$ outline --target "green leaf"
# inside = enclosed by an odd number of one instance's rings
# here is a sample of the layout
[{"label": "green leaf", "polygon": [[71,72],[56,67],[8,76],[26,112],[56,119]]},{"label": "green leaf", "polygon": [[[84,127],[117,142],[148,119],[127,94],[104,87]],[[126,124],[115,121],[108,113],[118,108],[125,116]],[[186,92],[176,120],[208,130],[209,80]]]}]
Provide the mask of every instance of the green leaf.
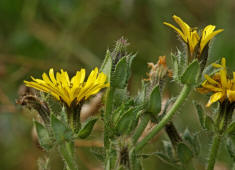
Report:
[{"label": "green leaf", "polygon": [[227,135],[235,135],[235,122],[233,122],[230,124],[229,125],[225,132]]},{"label": "green leaf", "polygon": [[179,80],[179,66],[177,58],[178,56],[172,53],[171,56],[171,57],[173,64],[173,79],[177,81]]},{"label": "green leaf", "polygon": [[120,118],[117,123],[116,128],[119,133],[119,134],[123,134],[128,133],[132,130],[135,125],[137,125],[137,118],[136,113],[137,115],[137,110],[135,108],[131,108],[123,114]]},{"label": "green leaf", "polygon": [[134,59],[136,56],[136,54],[129,56],[128,57],[128,63],[129,69],[128,70],[128,74],[127,78],[129,79],[131,74],[129,73],[131,73],[131,69],[132,63]]},{"label": "green leaf", "polygon": [[198,137],[198,133],[197,136],[195,133],[193,136],[193,148],[195,155],[199,155],[200,153],[200,147],[201,149],[200,145],[200,141]]},{"label": "green leaf", "polygon": [[34,121],[34,123],[37,133],[40,146],[46,150],[47,151],[52,148],[52,142],[47,129],[40,123],[38,121]]},{"label": "green leaf", "polygon": [[73,135],[73,133],[71,129],[67,127],[64,123],[57,118],[56,117],[56,116],[52,114],[51,117],[51,125],[55,138],[58,143],[60,143],[64,141],[68,141],[72,139]]},{"label": "green leaf", "polygon": [[200,70],[200,66],[197,60],[194,60],[187,68],[183,74],[181,78],[181,82],[184,84],[193,85],[197,83],[199,76]]},{"label": "green leaf", "polygon": [[141,160],[137,158],[137,155],[134,148],[132,149],[131,149],[129,153],[130,167],[131,170],[142,170],[143,169],[141,165]]},{"label": "green leaf", "polygon": [[154,87],[150,95],[150,97],[148,107],[148,111],[154,114],[155,115],[157,115],[161,110],[161,96],[158,86]]},{"label": "green leaf", "polygon": [[91,150],[90,150],[93,155],[99,160],[103,162],[105,161],[105,149],[102,147],[92,147]]},{"label": "green leaf", "polygon": [[189,162],[192,158],[193,157],[193,153],[189,147],[183,143],[179,143],[177,146],[177,153],[178,157],[183,164],[185,164]]},{"label": "green leaf", "polygon": [[121,89],[125,87],[127,83],[129,69],[129,65],[128,65],[126,57],[123,57],[117,64],[115,69],[112,75],[111,87],[112,86],[116,88],[121,88]]},{"label": "green leaf", "polygon": [[168,156],[161,152],[157,152],[155,153],[157,157],[158,155],[159,159],[162,159],[160,160],[165,161],[167,163],[171,163],[172,162],[170,158]]},{"label": "green leaf", "polygon": [[205,126],[204,127],[205,124],[205,114],[203,109],[202,106],[194,101],[193,102],[193,103],[196,109],[197,113],[200,123],[201,126],[204,130]]},{"label": "green leaf", "polygon": [[185,55],[179,50],[178,49],[176,54],[173,54],[172,52],[171,57],[171,58],[173,62],[173,79],[177,81],[179,81],[182,74],[185,69],[186,63],[187,60],[186,55]]},{"label": "green leaf", "polygon": [[168,141],[163,141],[163,143],[164,149],[166,154],[167,152],[168,157],[171,159],[173,159],[173,151],[172,144]]},{"label": "green leaf", "polygon": [[112,59],[111,54],[109,50],[107,50],[106,53],[106,55],[101,67],[100,70],[101,71],[107,75],[107,79],[109,83],[110,81],[110,77],[112,66]]},{"label": "green leaf", "polygon": [[205,123],[205,127],[207,130],[214,131],[215,129],[215,124],[212,118],[208,116],[206,116]]},{"label": "green leaf", "polygon": [[235,143],[233,143],[233,141],[229,138],[227,138],[226,145],[227,150],[230,156],[233,160],[235,163]]},{"label": "green leaf", "polygon": [[81,129],[78,133],[78,137],[82,138],[83,139],[87,138],[90,134],[91,133],[93,128],[95,124],[98,119],[97,117],[92,117],[88,119],[84,124]]},{"label": "green leaf", "polygon": [[183,138],[188,144],[192,146],[193,144],[193,140],[192,135],[191,135],[189,130],[187,129],[185,129],[183,136]]},{"label": "green leaf", "polygon": [[174,159],[169,158],[168,156],[161,152],[155,152],[154,155],[156,155],[159,159],[168,164],[175,167],[178,167],[178,165],[176,164],[178,161]]},{"label": "green leaf", "polygon": [[187,129],[184,131],[183,137],[184,141],[188,144],[189,144],[189,145],[193,150],[196,156],[197,155],[198,155],[200,151],[200,145],[198,139],[196,135],[191,135],[190,131]]}]

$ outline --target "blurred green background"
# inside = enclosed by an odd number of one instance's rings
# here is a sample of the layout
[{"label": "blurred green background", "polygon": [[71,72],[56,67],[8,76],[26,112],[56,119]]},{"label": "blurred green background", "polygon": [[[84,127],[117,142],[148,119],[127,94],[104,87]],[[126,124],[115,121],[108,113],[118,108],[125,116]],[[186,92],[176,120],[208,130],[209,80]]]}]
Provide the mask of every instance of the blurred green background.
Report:
[{"label": "blurred green background", "polygon": [[[164,21],[174,23],[171,17],[174,13],[179,16],[191,26],[202,28],[208,24],[212,24],[225,30],[222,34],[218,35],[213,43],[209,63],[221,57],[226,56],[230,69],[235,69],[235,1],[230,0],[119,0],[0,0],[0,153],[0,170],[16,170],[20,169],[29,170],[37,169],[37,159],[44,154],[37,146],[32,139],[32,119],[33,115],[26,112],[19,106],[15,104],[23,80],[29,79],[31,75],[38,77],[52,67],[57,70],[61,68],[65,69],[72,73],[83,67],[89,70],[96,66],[100,66],[107,48],[112,48],[116,40],[123,36],[130,42],[129,51],[138,53],[132,68],[133,73],[130,89],[131,93],[135,94],[140,86],[140,81],[148,70],[146,62],[156,62],[159,55],[170,57],[170,52],[175,52],[177,48],[181,49],[181,45],[173,31],[163,25]],[[92,156],[86,147],[78,147],[78,160],[80,168],[85,170],[102,169],[101,163]],[[199,127],[195,116],[190,109],[191,105],[185,105],[183,113],[176,117],[176,126],[182,130],[187,127],[193,131]],[[143,162],[145,169],[171,169],[173,168],[160,161],[156,156]],[[226,152],[222,149],[217,167],[227,169],[231,168],[232,161]],[[52,157],[53,169],[63,169],[63,165],[59,158]],[[162,146],[161,139],[167,139],[164,135],[150,145],[160,151]],[[202,153],[207,154],[209,138],[203,138]]]}]

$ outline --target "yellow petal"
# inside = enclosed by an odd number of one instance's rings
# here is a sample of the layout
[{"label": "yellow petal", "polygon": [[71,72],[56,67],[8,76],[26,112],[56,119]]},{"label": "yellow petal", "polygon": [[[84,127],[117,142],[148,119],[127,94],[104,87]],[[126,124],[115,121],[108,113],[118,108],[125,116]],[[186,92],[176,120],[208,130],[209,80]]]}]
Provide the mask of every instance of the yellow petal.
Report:
[{"label": "yellow petal", "polygon": [[219,85],[220,84],[209,76],[210,75],[205,74],[204,76],[208,82],[215,85]]},{"label": "yellow petal", "polygon": [[56,78],[55,80],[54,71],[52,67],[49,71],[49,76],[52,82],[56,85],[57,83]]},{"label": "yellow petal", "polygon": [[221,69],[220,71],[221,79],[221,83],[223,88],[227,88],[228,86],[227,78],[227,74],[225,69]]},{"label": "yellow petal", "polygon": [[53,96],[58,100],[60,99],[58,93],[53,90],[50,89],[46,87],[35,82],[31,82],[25,81],[23,82],[27,85],[25,86],[31,87],[44,92],[49,93]]},{"label": "yellow petal", "polygon": [[221,60],[221,64],[226,70],[226,59],[223,57]]},{"label": "yellow petal", "polygon": [[196,88],[197,91],[202,94],[205,94],[210,92],[211,91],[206,88]]},{"label": "yellow petal", "polygon": [[219,100],[223,97],[223,93],[222,92],[218,92],[214,94],[210,97],[210,98],[206,106],[207,107],[208,107],[213,103]]},{"label": "yellow petal", "polygon": [[173,18],[175,21],[180,27],[186,37],[186,38],[190,36],[191,29],[189,25],[186,23],[179,17],[175,15],[174,14]]},{"label": "yellow petal", "polygon": [[173,25],[169,23],[165,22],[163,24],[170,27],[175,30],[186,43],[187,43],[187,38],[180,29],[177,28]]},{"label": "yellow petal", "polygon": [[205,83],[201,85],[205,88],[206,88],[211,91],[215,92],[219,92],[223,91],[223,89],[218,87],[213,86],[213,85],[206,83]]},{"label": "yellow petal", "polygon": [[212,66],[216,68],[222,68],[223,66],[219,64],[215,63],[213,63]]},{"label": "yellow petal", "polygon": [[207,44],[208,44],[210,40],[216,36],[218,34],[223,31],[223,29],[219,29],[219,30],[213,32],[213,31],[215,28],[216,27],[211,25],[209,26],[211,27],[207,28],[208,26],[203,30],[202,37],[200,45],[200,52],[202,52],[202,51]]},{"label": "yellow petal", "polygon": [[229,90],[227,90],[227,96],[230,102],[234,102],[235,100],[235,91]]}]

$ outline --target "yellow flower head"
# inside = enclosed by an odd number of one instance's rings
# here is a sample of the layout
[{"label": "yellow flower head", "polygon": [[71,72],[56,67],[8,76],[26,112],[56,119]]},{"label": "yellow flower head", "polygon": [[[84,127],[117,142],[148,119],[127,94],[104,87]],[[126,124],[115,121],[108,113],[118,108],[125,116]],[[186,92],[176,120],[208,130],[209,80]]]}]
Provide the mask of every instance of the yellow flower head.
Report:
[{"label": "yellow flower head", "polygon": [[55,78],[54,71],[52,68],[49,71],[49,76],[45,73],[43,73],[42,78],[43,79],[36,79],[32,77],[31,77],[33,81],[29,82],[30,81],[24,81],[24,82],[28,87],[32,87],[36,89],[50,94],[56,98],[56,99],[65,102],[69,107],[73,101],[75,101],[77,105],[81,100],[86,99],[91,96],[99,92],[101,89],[109,86],[109,83],[106,83],[107,76],[103,73],[98,73],[98,68],[95,68],[90,74],[86,82],[84,81],[85,79],[85,69],[81,69],[80,71],[77,71],[76,75],[71,78],[71,81],[70,79],[67,72],[66,72],[61,69],[61,72],[57,72]]},{"label": "yellow flower head", "polygon": [[208,107],[213,103],[219,101],[223,102],[223,101],[227,99],[231,102],[235,102],[235,72],[233,72],[233,79],[230,79],[227,77],[226,62],[225,58],[222,58],[221,63],[222,64],[213,64],[213,67],[218,68],[220,68],[220,71],[215,73],[215,74],[210,77],[209,75],[205,74],[205,76],[206,80],[202,83],[202,88],[198,88],[198,91],[202,93],[214,92],[212,93],[214,93],[210,98],[206,106]]},{"label": "yellow flower head", "polygon": [[176,31],[183,40],[188,46],[189,48],[190,54],[192,57],[196,46],[200,43],[199,49],[199,53],[201,53],[202,52],[204,48],[214,36],[223,31],[223,29],[220,29],[216,31],[214,31],[215,27],[216,26],[210,25],[207,26],[203,29],[201,37],[199,35],[196,29],[193,29],[179,17],[175,15],[174,14],[173,18],[175,22],[179,25],[180,29],[169,23],[165,22],[163,23],[166,25],[170,27]]}]

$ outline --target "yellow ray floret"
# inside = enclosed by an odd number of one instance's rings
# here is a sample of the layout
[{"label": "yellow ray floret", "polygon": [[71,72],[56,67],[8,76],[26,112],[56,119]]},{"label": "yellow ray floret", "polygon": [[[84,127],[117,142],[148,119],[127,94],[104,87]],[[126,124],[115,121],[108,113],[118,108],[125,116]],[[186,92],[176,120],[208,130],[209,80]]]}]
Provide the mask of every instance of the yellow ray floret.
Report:
[{"label": "yellow ray floret", "polygon": [[209,75],[205,75],[205,79],[207,79],[201,84],[202,88],[198,88],[198,91],[202,93],[204,93],[213,92],[206,106],[208,107],[213,103],[219,101],[223,102],[223,101],[227,99],[231,102],[235,102],[235,72],[233,72],[233,79],[229,79],[227,75],[226,65],[226,61],[224,57],[223,59],[222,57],[221,64],[211,64],[216,68],[220,68],[219,72],[216,73],[210,77]]},{"label": "yellow ray floret", "polygon": [[199,53],[201,53],[205,47],[209,42],[212,38],[213,38],[218,34],[224,30],[222,29],[215,31],[214,32],[215,26],[211,25],[206,26],[203,30],[201,35],[200,37],[196,29],[193,29],[179,17],[175,15],[173,15],[173,18],[175,22],[179,25],[180,29],[169,23],[165,22],[163,23],[166,25],[170,27],[175,30],[186,44],[188,45],[191,56],[193,55],[195,48],[199,43]]},{"label": "yellow ray floret", "polygon": [[223,29],[219,29],[215,31],[213,30],[217,27],[213,25],[209,25],[205,27],[202,32],[200,44],[200,53],[203,51],[204,47],[208,44],[211,39],[212,39],[218,34],[223,31],[224,31]]},{"label": "yellow ray floret", "polygon": [[107,77],[104,73],[100,73],[98,72],[98,68],[95,68],[90,74],[86,82],[84,81],[85,79],[85,69],[81,69],[80,71],[77,71],[76,75],[71,78],[71,81],[70,79],[67,72],[61,69],[61,72],[57,72],[55,77],[53,68],[52,67],[49,71],[49,76],[45,73],[42,74],[42,79],[36,79],[32,77],[31,77],[33,81],[24,81],[24,82],[28,87],[32,87],[36,89],[50,94],[56,98],[57,100],[61,100],[67,104],[69,107],[74,100],[75,100],[76,104],[78,104],[81,100],[86,99],[91,96],[99,92],[101,89],[109,86],[109,83],[106,83]]}]

